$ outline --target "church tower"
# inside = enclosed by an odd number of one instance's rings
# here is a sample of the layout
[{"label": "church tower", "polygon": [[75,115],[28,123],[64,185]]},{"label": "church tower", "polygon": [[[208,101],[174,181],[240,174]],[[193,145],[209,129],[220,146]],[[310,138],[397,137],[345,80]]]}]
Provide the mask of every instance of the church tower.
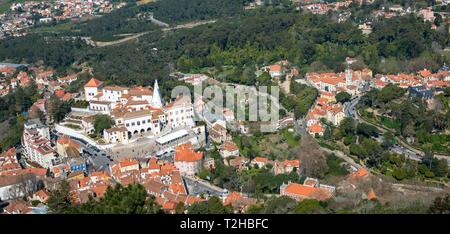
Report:
[{"label": "church tower", "polygon": [[352,77],[353,73],[352,75],[353,71],[350,69],[349,65],[345,71],[345,75],[346,85],[351,85],[352,83]]},{"label": "church tower", "polygon": [[162,107],[162,102],[160,94],[160,92],[157,80],[155,80],[153,91],[152,102],[152,106],[160,108]]}]

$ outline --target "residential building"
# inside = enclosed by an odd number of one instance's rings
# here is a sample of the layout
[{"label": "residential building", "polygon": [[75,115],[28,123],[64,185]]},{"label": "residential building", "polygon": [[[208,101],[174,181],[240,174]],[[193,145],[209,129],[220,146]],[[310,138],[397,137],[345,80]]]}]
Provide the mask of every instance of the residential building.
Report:
[{"label": "residential building", "polygon": [[279,162],[280,161],[275,161],[275,162],[272,169],[275,175],[276,174],[288,174],[294,171],[300,172],[298,171],[300,167],[300,161],[298,160],[286,160]]},{"label": "residential building", "polygon": [[328,200],[333,196],[336,188],[332,186],[319,184],[318,179],[306,178],[303,184],[293,183],[284,184],[280,186],[280,195],[287,196],[299,201],[306,199],[314,199],[322,201]]},{"label": "residential building", "polygon": [[257,204],[257,199],[253,198],[250,198],[239,193],[235,191],[234,191],[228,195],[224,200],[223,204],[226,206],[227,205],[231,205],[233,208],[235,213],[244,213],[248,210],[247,209],[249,206]]},{"label": "residential building", "polygon": [[230,141],[225,141],[219,148],[219,152],[222,157],[225,158],[232,156],[239,156],[239,150],[237,146],[234,142]]},{"label": "residential building", "polygon": [[40,119],[29,119],[24,125],[24,129],[22,137],[22,144],[24,148],[25,153],[25,157],[31,161],[38,163],[41,167],[49,168],[53,167],[56,157],[55,151],[51,145],[50,140],[49,128],[45,125],[41,123]]},{"label": "residential building", "polygon": [[176,147],[175,152],[174,163],[175,167],[179,170],[181,174],[192,176],[196,174],[200,171],[202,163],[203,153],[201,152],[195,152],[193,148],[192,144],[188,143],[186,144],[180,145]]},{"label": "residential building", "polygon": [[22,169],[17,159],[16,154],[16,147],[15,149],[14,147],[7,150],[0,155],[0,176],[4,174],[9,173],[20,170]]}]

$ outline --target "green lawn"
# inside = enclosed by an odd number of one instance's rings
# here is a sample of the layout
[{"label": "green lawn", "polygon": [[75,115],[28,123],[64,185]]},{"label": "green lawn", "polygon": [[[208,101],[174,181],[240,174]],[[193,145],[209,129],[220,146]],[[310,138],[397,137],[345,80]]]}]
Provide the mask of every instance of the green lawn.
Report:
[{"label": "green lawn", "polygon": [[298,148],[300,144],[299,142],[300,138],[296,137],[294,133],[290,132],[286,129],[280,131],[275,133],[265,134],[251,136],[233,135],[233,141],[239,146],[240,154],[246,157],[250,157],[251,155],[256,156],[268,157],[280,160],[288,159],[290,155],[289,156],[289,151],[293,149]]},{"label": "green lawn", "polygon": [[284,138],[286,138],[287,142],[290,147],[295,147],[299,146],[300,142],[299,141],[300,139],[295,136],[293,132],[289,132],[288,129],[285,129],[281,130],[281,133]]},{"label": "green lawn", "polygon": [[379,116],[379,120],[385,127],[396,130],[400,129],[401,124],[399,120],[394,120],[390,118],[383,116]]}]

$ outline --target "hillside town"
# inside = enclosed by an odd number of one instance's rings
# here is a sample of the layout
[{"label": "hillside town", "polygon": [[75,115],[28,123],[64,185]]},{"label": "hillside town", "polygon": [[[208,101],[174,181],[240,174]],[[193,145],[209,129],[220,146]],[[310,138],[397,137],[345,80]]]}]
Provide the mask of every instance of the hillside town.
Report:
[{"label": "hillside town", "polygon": [[[271,173],[278,174],[302,173],[299,159],[279,161],[259,156],[250,160],[242,156],[226,125],[235,124],[233,111],[229,110],[215,122],[205,125],[194,121],[195,109],[192,100],[182,95],[168,102],[162,100],[157,79],[152,87],[137,87],[109,86],[93,77],[85,83],[82,93],[65,93],[64,87],[77,80],[77,74],[56,78],[53,71],[40,68],[29,67],[27,73],[12,66],[4,66],[1,73],[6,77],[10,77],[8,85],[4,80],[2,91],[3,95],[34,83],[41,89],[46,89],[62,100],[82,100],[88,103],[85,108],[73,107],[61,121],[50,126],[45,103],[49,100],[40,99],[30,107],[29,116],[38,111],[44,114],[44,118],[36,118],[25,121],[21,147],[7,149],[2,155],[2,199],[12,199],[24,196],[36,197],[44,203],[57,180],[68,180],[75,200],[80,203],[86,202],[89,195],[101,199],[107,187],[118,183],[125,186],[134,183],[142,184],[167,213],[174,213],[176,205],[180,202],[187,206],[208,198],[198,194],[197,187],[187,186],[185,179],[201,181],[207,189],[221,197],[225,204],[235,204],[236,212],[242,212],[245,206],[258,203],[246,195],[220,188],[197,177],[203,167],[211,170],[215,167],[214,159],[204,157],[204,153],[197,150],[214,142],[225,164],[239,171],[248,170],[252,167],[264,168],[271,164]],[[345,92],[356,98],[371,89],[380,89],[389,84],[393,84],[429,98],[450,85],[450,70],[445,67],[435,74],[425,69],[416,74],[374,75],[369,69],[357,70],[348,69],[341,73],[307,73],[304,78],[299,78],[296,68],[286,69],[287,61],[281,61],[272,65],[260,68],[262,72],[266,72],[276,81],[281,77],[290,82],[304,83],[318,90],[319,96],[303,120],[307,132],[313,136],[323,136],[325,129],[322,119],[336,126],[348,115],[343,105],[336,101],[335,94]],[[336,190],[336,185],[324,185],[314,178],[306,178],[303,184],[293,183],[283,184],[280,188],[280,194],[299,200],[307,198],[326,200],[332,197]],[[207,82],[211,78],[201,74],[188,74],[179,79],[188,83]],[[98,116],[109,116],[111,123],[98,134],[95,123]],[[18,210],[6,211],[13,213],[24,213],[43,212],[37,208],[11,203]],[[31,187],[21,190],[22,183],[31,183]],[[137,152],[143,144],[149,147]],[[18,194],[10,194],[17,189]],[[354,60],[347,58],[349,64]],[[282,92],[290,90],[287,86]],[[360,173],[354,169],[353,173]]]},{"label": "hillside town", "polygon": [[116,5],[107,0],[96,0],[92,1],[82,0],[75,0],[73,1],[26,1],[22,3],[13,3],[8,11],[0,15],[0,39],[8,36],[18,37],[27,35],[29,28],[39,25],[43,25],[53,23],[60,23],[66,21],[75,21],[79,20],[83,17],[100,15],[109,13],[114,9],[119,8],[124,5]]}]

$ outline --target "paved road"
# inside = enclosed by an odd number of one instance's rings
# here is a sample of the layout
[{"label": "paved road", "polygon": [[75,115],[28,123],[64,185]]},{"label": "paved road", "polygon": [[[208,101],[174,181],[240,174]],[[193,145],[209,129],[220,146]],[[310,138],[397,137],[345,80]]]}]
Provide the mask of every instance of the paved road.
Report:
[{"label": "paved road", "polygon": [[[92,44],[97,46],[99,47],[103,47],[115,45],[119,44],[136,39],[151,32],[154,32],[154,30],[150,30],[152,31],[147,31],[139,33],[131,34],[129,34],[131,35],[114,41],[104,42],[98,41],[94,41],[89,37],[85,37],[84,40],[89,43],[87,44]],[[170,31],[185,28],[192,28],[200,25],[213,23],[216,21],[214,20],[210,20],[208,21],[204,21],[192,22],[175,26],[173,27],[166,27],[161,30],[165,31]]]},{"label": "paved road", "polygon": [[[381,129],[377,126],[364,120],[358,116],[358,113],[356,109],[356,106],[360,98],[361,97],[357,97],[350,102],[348,104],[344,105],[344,111],[346,116],[349,116],[353,118],[358,122],[363,122],[371,125],[377,127],[377,129],[382,130],[383,133],[387,130]],[[395,144],[390,150],[395,153],[402,154],[409,158],[413,160],[420,161],[421,161],[424,154],[423,152],[418,150],[414,151],[403,146],[398,144]],[[449,165],[450,165],[450,157],[441,156],[439,155],[435,155],[436,158],[442,159],[446,159]],[[383,137],[381,135],[377,137],[372,137],[380,143],[384,142],[383,141]],[[396,140],[399,141],[398,137]]]},{"label": "paved road", "polygon": [[206,194],[221,197],[228,195],[228,190],[218,187],[206,181],[193,177],[187,176],[183,176],[187,188],[190,195],[195,195]]},{"label": "paved road", "polygon": [[[70,136],[69,135],[70,138],[82,146],[82,149],[81,156],[86,159],[88,163],[92,166],[94,170],[98,171],[102,171],[107,170],[109,166],[109,165],[114,162],[112,160],[108,158],[109,154],[109,153],[96,147],[91,145],[87,142],[85,140]],[[50,134],[61,138],[62,134],[53,129]]]},{"label": "paved road", "polygon": [[360,96],[357,96],[350,101],[351,102],[344,103],[344,114],[347,116],[351,117],[356,120],[358,120],[358,116],[356,114],[356,106],[358,103],[360,99]]}]

